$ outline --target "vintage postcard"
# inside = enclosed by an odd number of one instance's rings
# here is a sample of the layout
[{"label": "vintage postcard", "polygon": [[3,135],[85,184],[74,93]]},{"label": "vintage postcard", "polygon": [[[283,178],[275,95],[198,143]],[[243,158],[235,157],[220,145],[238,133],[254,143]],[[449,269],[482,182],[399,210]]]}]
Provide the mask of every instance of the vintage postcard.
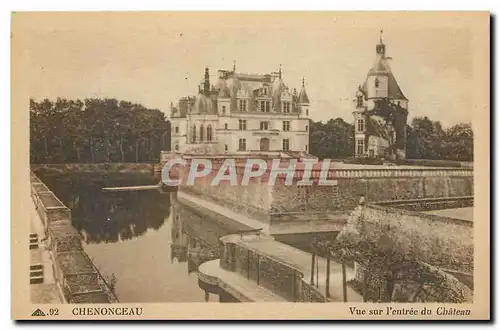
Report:
[{"label": "vintage postcard", "polygon": [[12,13],[12,318],[35,320],[235,319],[412,320],[486,320],[490,318],[490,131],[490,17],[488,12],[18,12]]}]

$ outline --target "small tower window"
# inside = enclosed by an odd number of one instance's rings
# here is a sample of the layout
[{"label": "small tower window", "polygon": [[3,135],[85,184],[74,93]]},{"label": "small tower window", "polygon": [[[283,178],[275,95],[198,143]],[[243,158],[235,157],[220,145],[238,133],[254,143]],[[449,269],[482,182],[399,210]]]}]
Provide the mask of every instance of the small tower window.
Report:
[{"label": "small tower window", "polygon": [[225,144],[225,151],[228,151],[228,146],[229,145]]},{"label": "small tower window", "polygon": [[175,128],[175,133],[179,133],[179,128],[177,125]]},{"label": "small tower window", "polygon": [[309,110],[307,108],[306,110],[306,116],[310,115],[309,114]]},{"label": "small tower window", "polygon": [[378,78],[376,78],[374,84],[375,82],[375,88],[379,88],[379,82]]},{"label": "small tower window", "polygon": [[359,95],[361,96],[357,96],[357,107],[359,108],[363,106],[363,96]]},{"label": "small tower window", "polygon": [[227,130],[228,129],[228,125],[226,122],[224,125],[224,129]]},{"label": "small tower window", "polygon": [[364,120],[362,119],[358,119],[357,122],[357,128],[358,132],[363,132],[364,130]]},{"label": "small tower window", "polygon": [[222,114],[225,114],[226,112],[226,106],[222,106]]}]

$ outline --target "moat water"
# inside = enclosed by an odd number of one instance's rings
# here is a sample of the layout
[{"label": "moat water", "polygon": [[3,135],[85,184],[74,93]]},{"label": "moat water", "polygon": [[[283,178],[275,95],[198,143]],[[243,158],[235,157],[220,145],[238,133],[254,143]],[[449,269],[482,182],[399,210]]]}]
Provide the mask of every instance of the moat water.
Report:
[{"label": "moat water", "polygon": [[[202,262],[218,258],[218,238],[239,229],[231,224],[212,223],[202,215],[193,213],[173,202],[169,193],[161,193],[157,191],[119,192],[103,192],[102,187],[154,184],[158,181],[151,177],[125,176],[112,177],[95,175],[77,175],[38,173],[41,178],[63,203],[71,209],[73,226],[81,233],[85,251],[105,277],[116,277],[116,293],[120,302],[202,302],[206,300],[205,293],[198,287],[197,268]],[[218,296],[210,295],[208,301],[219,301]]]}]

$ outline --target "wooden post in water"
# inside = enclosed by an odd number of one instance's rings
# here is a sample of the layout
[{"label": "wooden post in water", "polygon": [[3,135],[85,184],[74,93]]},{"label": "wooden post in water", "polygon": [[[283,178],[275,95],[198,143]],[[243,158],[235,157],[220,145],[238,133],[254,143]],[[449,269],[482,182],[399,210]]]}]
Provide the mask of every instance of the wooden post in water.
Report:
[{"label": "wooden post in water", "polygon": [[326,290],[325,294],[326,298],[329,298],[330,296],[330,259],[331,258],[327,257],[326,268],[327,268],[326,277]]},{"label": "wooden post in water", "polygon": [[319,256],[317,256],[316,263],[316,288],[319,288]]},{"label": "wooden post in water", "polygon": [[346,273],[346,269],[345,262],[342,262],[342,278],[343,296],[344,302],[347,302],[347,288]]},{"label": "wooden post in water", "polygon": [[311,266],[311,275],[310,284],[313,285],[314,285],[314,276],[315,262],[316,256],[314,252],[312,253]]}]

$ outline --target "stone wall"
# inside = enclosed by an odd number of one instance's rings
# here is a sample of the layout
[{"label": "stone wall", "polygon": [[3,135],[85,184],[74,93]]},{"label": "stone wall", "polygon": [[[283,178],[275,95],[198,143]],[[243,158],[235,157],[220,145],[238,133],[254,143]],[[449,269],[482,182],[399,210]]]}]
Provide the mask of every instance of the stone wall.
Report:
[{"label": "stone wall", "polygon": [[442,268],[469,273],[473,273],[474,250],[473,231],[473,222],[428,214],[373,205],[367,205],[363,210],[362,216],[366,227],[365,231],[369,238],[376,240],[384,234],[391,237],[397,250],[414,256],[419,260],[423,260],[427,263]]},{"label": "stone wall", "polygon": [[80,293],[100,289],[98,282],[98,275],[95,271],[93,272],[83,273],[69,274],[65,274],[65,280],[71,291],[75,293]]},{"label": "stone wall", "polygon": [[[226,270],[238,273],[242,277],[255,282],[259,285],[290,301],[299,302],[325,302],[326,298],[319,292],[303,280],[303,274],[295,268],[283,262],[249,248],[245,245],[227,238],[237,235],[230,235],[221,239],[220,252],[220,267]],[[271,237],[265,237],[261,239],[274,239]]]},{"label": "stone wall", "polygon": [[[266,172],[262,177],[251,179],[248,185],[241,184],[246,159],[235,159],[237,179],[233,185],[227,180],[213,185],[212,183],[224,159],[216,160],[212,160],[212,169],[207,176],[195,179],[193,186],[186,183],[192,160],[188,158],[186,166],[175,167],[171,173],[183,178],[180,190],[194,194],[202,198],[214,201],[227,208],[265,222],[273,221],[273,214],[300,213],[307,215],[321,214],[328,212],[351,210],[357,205],[360,196],[365,196],[366,202],[428,198],[473,196],[473,173],[471,169],[453,168],[409,168],[389,167],[385,168],[373,167],[346,169],[330,169],[327,178],[331,180],[336,180],[336,185],[330,186],[323,186],[317,185],[319,178],[319,170],[313,170],[311,177],[314,184],[310,186],[300,186],[296,183],[302,178],[303,173],[298,166],[294,174],[294,183],[290,185],[285,185],[284,175],[280,174],[277,179],[275,184],[270,186],[268,182],[270,171]],[[199,165],[199,171],[204,166]]]},{"label": "stone wall", "polygon": [[53,271],[56,282],[62,289],[64,293],[66,301],[70,303],[101,303],[114,301],[118,301],[90,259],[83,250],[80,237],[78,233],[71,223],[71,212],[31,171],[31,194],[38,213],[44,225],[53,262]]},{"label": "stone wall", "polygon": [[302,282],[302,289],[301,302],[325,302],[327,301],[325,297],[315,288],[308,284],[303,281]]}]

